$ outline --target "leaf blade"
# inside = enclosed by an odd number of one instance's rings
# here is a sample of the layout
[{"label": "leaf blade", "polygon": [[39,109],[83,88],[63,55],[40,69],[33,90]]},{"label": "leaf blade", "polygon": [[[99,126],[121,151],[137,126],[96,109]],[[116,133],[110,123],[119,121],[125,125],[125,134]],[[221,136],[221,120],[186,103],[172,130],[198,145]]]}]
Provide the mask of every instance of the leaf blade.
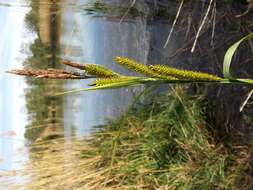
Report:
[{"label": "leaf blade", "polygon": [[233,80],[237,80],[236,78],[231,75],[230,70],[232,59],[236,51],[240,45],[243,41],[248,40],[253,38],[253,32],[249,34],[238,41],[231,46],[229,48],[226,53],[224,57],[223,66],[223,74],[225,78]]}]

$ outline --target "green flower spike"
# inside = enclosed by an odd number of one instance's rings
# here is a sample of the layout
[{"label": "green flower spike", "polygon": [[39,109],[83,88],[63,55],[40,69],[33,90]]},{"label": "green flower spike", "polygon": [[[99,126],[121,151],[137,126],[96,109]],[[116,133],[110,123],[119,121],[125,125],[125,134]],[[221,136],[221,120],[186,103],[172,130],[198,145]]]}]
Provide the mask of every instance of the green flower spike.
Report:
[{"label": "green flower spike", "polygon": [[85,70],[87,74],[93,75],[97,77],[98,78],[116,78],[121,76],[119,74],[114,72],[111,70],[104,67],[100,65],[92,64],[85,64],[84,66],[84,70]]},{"label": "green flower spike", "polygon": [[110,88],[119,88],[124,87],[138,85],[153,82],[158,82],[156,81],[160,79],[151,78],[135,77],[121,77],[117,78],[108,78],[98,79],[94,81],[95,82],[89,85],[91,86],[95,86],[91,88],[88,88],[85,90],[105,89]]},{"label": "green flower spike", "polygon": [[108,85],[112,84],[121,83],[130,82],[135,81],[139,79],[139,77],[119,77],[117,78],[104,78],[95,80],[94,83],[90,84],[90,86],[96,86],[96,87]]},{"label": "green flower spike", "polygon": [[151,77],[163,79],[168,80],[176,80],[176,78],[175,77],[167,76],[163,76],[153,71],[147,66],[130,59],[123,57],[118,57],[118,56],[114,58],[114,61],[119,64],[129,69],[129,70],[144,74],[144,75],[151,76]]},{"label": "green flower spike", "polygon": [[186,70],[177,69],[166,66],[160,65],[153,65],[148,67],[154,72],[160,75],[165,76],[170,76],[175,77],[179,79],[187,80],[202,81],[220,81],[223,79],[219,77],[218,76],[209,74],[207,73],[197,72]]}]

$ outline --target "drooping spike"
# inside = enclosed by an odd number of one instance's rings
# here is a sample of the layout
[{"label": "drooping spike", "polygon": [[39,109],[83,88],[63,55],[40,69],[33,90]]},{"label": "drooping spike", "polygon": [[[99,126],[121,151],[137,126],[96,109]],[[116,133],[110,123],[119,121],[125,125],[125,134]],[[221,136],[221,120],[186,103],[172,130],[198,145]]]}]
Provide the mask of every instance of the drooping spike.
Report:
[{"label": "drooping spike", "polygon": [[152,71],[156,73],[164,76],[168,76],[175,77],[179,79],[191,80],[202,81],[220,81],[223,79],[219,77],[218,76],[206,73],[200,72],[191,71],[187,70],[176,69],[171,67],[160,65],[152,65],[148,67],[152,70]]}]

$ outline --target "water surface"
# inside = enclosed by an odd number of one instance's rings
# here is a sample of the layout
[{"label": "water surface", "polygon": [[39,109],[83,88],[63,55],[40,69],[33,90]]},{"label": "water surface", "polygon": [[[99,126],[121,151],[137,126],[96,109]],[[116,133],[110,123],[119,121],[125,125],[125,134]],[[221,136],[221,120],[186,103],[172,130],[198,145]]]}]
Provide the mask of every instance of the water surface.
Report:
[{"label": "water surface", "polygon": [[[0,189],[7,189],[7,184],[23,183],[32,179],[33,177],[15,175],[29,164],[36,162],[32,155],[32,145],[45,140],[58,139],[63,139],[62,146],[73,139],[87,137],[97,126],[105,124],[107,120],[119,117],[127,108],[134,96],[140,92],[141,88],[134,88],[93,92],[89,92],[61,97],[52,97],[53,93],[86,87],[92,81],[88,80],[72,81],[74,80],[63,81],[28,78],[10,75],[5,72],[14,68],[29,68],[36,69],[57,68],[72,69],[61,66],[59,59],[63,58],[82,63],[93,63],[100,64],[124,74],[129,74],[126,70],[113,63],[112,58],[117,55],[129,57],[144,63],[148,61],[150,48],[151,34],[146,15],[142,13],[148,7],[142,6],[140,13],[135,10],[124,16],[131,2],[108,1],[108,10],[94,9],[89,1],[57,1],[53,3],[49,1],[22,1],[15,0],[7,2],[0,0],[0,23],[1,27],[0,38],[1,43],[0,48],[0,163]],[[108,11],[115,10],[114,14],[108,15]],[[68,159],[63,165],[72,161]]]}]

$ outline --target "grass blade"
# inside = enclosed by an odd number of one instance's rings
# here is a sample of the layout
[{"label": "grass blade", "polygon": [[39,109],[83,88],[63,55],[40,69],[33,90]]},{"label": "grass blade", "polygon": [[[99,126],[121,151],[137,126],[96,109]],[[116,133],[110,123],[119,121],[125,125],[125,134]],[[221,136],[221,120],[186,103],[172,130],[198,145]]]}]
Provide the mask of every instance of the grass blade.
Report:
[{"label": "grass blade", "polygon": [[[240,45],[243,41],[248,40],[253,38],[253,33],[251,33],[249,34],[231,46],[230,46],[225,55],[223,65],[223,74],[225,78],[232,80],[238,80],[230,74],[230,68],[233,56],[235,53],[235,52]],[[246,81],[243,80],[243,82],[246,82],[252,83],[251,79],[250,81]]]},{"label": "grass blade", "polygon": [[[230,72],[230,68],[233,56],[235,53],[237,49],[243,41],[251,39],[253,39],[253,33],[250,33],[234,44],[228,49],[225,55],[223,65],[223,73],[224,77],[230,80],[234,80],[245,83],[249,84],[253,84],[253,79],[239,79],[232,76]],[[253,93],[253,90],[251,90],[247,96],[247,97],[240,107],[240,111],[241,113],[249,100]]]},{"label": "grass blade", "polygon": [[60,95],[64,95],[72,93],[77,93],[83,91],[99,90],[106,89],[111,89],[125,87],[139,85],[151,82],[155,82],[159,81],[159,79],[149,78],[144,78],[141,77],[137,78],[124,81],[117,82],[105,85],[92,87],[88,88],[84,88],[70,91],[54,94],[57,96]]},{"label": "grass blade", "polygon": [[241,113],[248,102],[251,97],[253,93],[253,90],[251,90],[248,94],[245,100],[240,107],[240,111]]}]

